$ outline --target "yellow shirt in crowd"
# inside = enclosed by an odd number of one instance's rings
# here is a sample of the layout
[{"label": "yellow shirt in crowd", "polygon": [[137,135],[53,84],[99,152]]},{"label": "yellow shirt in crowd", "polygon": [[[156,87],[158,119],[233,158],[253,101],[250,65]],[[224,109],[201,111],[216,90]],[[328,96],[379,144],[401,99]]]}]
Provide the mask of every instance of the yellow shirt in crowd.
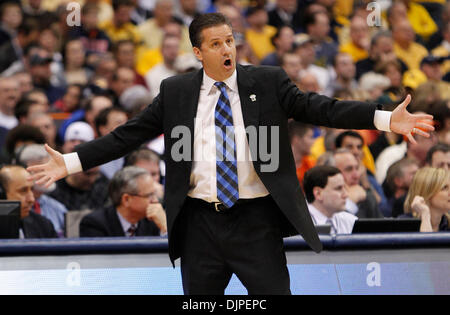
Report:
[{"label": "yellow shirt in crowd", "polygon": [[394,51],[397,57],[403,61],[407,66],[410,70],[415,69],[420,69],[420,63],[424,57],[428,55],[428,52],[426,48],[416,42],[412,42],[407,50],[400,47],[397,43],[394,43]]},{"label": "yellow shirt in crowd", "polygon": [[339,51],[343,53],[347,53],[352,56],[352,58],[355,63],[368,57],[368,51],[357,46],[351,41],[346,44],[342,45],[341,44]]},{"label": "yellow shirt in crowd", "polygon": [[272,26],[265,25],[262,32],[257,32],[251,29],[247,30],[245,35],[246,39],[252,50],[258,59],[261,60],[269,54],[275,51],[275,47],[271,44],[271,39],[276,32],[276,28]]}]

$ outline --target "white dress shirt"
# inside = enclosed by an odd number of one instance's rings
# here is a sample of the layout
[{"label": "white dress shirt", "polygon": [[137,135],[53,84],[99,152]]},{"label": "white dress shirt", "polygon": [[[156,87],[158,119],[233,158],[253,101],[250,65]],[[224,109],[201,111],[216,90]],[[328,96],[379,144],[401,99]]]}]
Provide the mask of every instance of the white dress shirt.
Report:
[{"label": "white dress shirt", "polygon": [[[203,72],[203,79],[200,91],[199,102],[195,121],[194,138],[194,156],[192,170],[190,177],[190,188],[188,194],[190,197],[202,199],[208,202],[218,202],[217,196],[216,177],[216,166],[215,127],[214,114],[215,108],[220,95],[220,90],[214,86],[215,81]],[[268,195],[269,193],[257,175],[250,157],[250,151],[245,131],[237,82],[237,72],[235,71],[225,82],[233,116],[233,122],[235,129],[235,135],[238,181],[239,189],[239,198],[246,199],[262,197]],[[378,130],[389,131],[391,112],[386,111],[376,110],[374,118],[374,125]],[[77,153],[71,153],[63,155],[68,173],[71,174],[82,171],[82,167]]]},{"label": "white dress shirt", "polygon": [[351,234],[353,229],[354,223],[358,218],[352,214],[345,211],[341,211],[336,213],[330,218],[328,217],[311,204],[308,204],[309,211],[315,226],[316,225],[320,225],[331,224],[332,228],[332,234]]}]

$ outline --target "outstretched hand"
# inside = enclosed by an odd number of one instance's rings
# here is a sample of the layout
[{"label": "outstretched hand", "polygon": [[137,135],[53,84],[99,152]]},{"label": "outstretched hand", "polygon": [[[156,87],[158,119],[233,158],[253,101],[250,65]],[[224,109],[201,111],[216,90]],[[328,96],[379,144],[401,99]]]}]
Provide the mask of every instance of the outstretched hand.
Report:
[{"label": "outstretched hand", "polygon": [[41,185],[47,188],[56,181],[65,177],[69,174],[68,173],[64,160],[63,155],[57,151],[52,149],[45,143],[45,149],[50,157],[49,161],[43,164],[31,166],[26,169],[31,175],[30,179],[35,181],[37,185]]},{"label": "outstretched hand", "polygon": [[392,113],[390,125],[391,130],[396,133],[401,134],[407,137],[410,142],[415,144],[417,143],[412,134],[417,134],[426,137],[431,137],[429,132],[434,131],[433,122],[433,116],[426,114],[410,114],[406,109],[411,100],[411,96],[409,94],[406,98]]}]

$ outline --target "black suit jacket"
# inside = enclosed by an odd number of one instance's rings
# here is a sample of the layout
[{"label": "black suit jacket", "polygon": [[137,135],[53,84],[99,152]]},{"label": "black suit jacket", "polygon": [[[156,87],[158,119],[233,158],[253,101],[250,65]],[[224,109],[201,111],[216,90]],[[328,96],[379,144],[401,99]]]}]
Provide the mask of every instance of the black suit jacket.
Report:
[{"label": "black suit jacket", "polygon": [[51,221],[41,215],[37,214],[30,210],[29,216],[25,217],[21,222],[25,238],[27,239],[36,238],[57,238],[57,234]]},{"label": "black suit jacket", "polygon": [[[104,209],[94,211],[84,217],[81,221],[79,229],[80,233],[80,237],[124,237],[125,235],[116,210],[114,207],[109,207]],[[138,221],[138,227],[136,231],[136,236],[159,236],[160,232],[155,223],[146,219]]]},{"label": "black suit jacket", "polygon": [[[270,132],[267,140],[269,149],[278,144],[279,158],[279,168],[274,172],[261,172],[261,166],[265,164],[260,156],[252,156],[253,164],[257,174],[277,204],[282,213],[289,223],[282,227],[284,236],[292,235],[300,233],[311,248],[317,252],[321,251],[322,247],[308,210],[307,205],[296,175],[295,165],[288,136],[287,122],[289,118],[317,125],[346,129],[375,129],[373,122],[376,104],[346,101],[339,101],[312,93],[303,93],[292,83],[281,68],[264,66],[258,67],[237,65],[237,79],[243,117],[245,126],[255,126],[257,131],[259,126],[277,127],[279,132],[274,134],[276,141],[272,141]],[[166,172],[165,201],[168,222],[169,254],[172,262],[179,257],[178,239],[177,234],[183,222],[176,221],[182,208],[189,190],[192,161],[175,161],[170,153],[181,136],[171,133],[175,127],[185,126],[184,130],[189,130],[192,138],[194,134],[194,119],[196,115],[203,74],[203,70],[168,78],[162,82],[160,92],[152,104],[136,117],[106,136],[75,147],[84,170],[120,157],[135,149],[142,143],[164,133]],[[255,95],[256,99],[252,101],[250,95]],[[193,141],[191,141],[191,152],[193,152]]]}]

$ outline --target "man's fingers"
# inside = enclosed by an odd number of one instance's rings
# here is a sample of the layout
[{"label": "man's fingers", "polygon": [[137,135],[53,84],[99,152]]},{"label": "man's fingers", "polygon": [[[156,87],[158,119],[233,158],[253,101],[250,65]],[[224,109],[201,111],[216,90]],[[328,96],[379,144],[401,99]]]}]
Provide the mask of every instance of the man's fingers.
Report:
[{"label": "man's fingers", "polygon": [[407,133],[407,137],[410,142],[410,143],[415,144],[417,144],[416,140],[414,138],[410,132],[408,135]]},{"label": "man's fingers", "polygon": [[429,133],[417,128],[416,127],[414,133],[424,137],[429,138],[430,136],[430,134]]},{"label": "man's fingers", "polygon": [[416,125],[417,128],[415,129],[419,129],[420,128],[422,130],[429,131],[433,131],[435,130],[434,126],[433,126],[430,124],[423,122],[417,122]]},{"label": "man's fingers", "polygon": [[411,96],[412,95],[408,94],[404,101],[400,104],[401,107],[406,108],[409,104],[411,100]]}]

